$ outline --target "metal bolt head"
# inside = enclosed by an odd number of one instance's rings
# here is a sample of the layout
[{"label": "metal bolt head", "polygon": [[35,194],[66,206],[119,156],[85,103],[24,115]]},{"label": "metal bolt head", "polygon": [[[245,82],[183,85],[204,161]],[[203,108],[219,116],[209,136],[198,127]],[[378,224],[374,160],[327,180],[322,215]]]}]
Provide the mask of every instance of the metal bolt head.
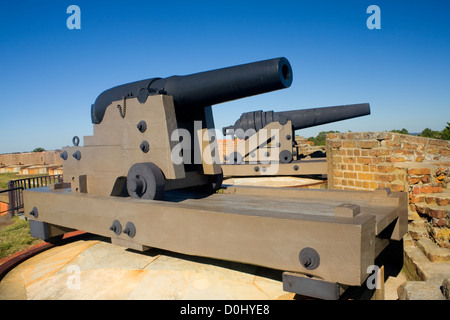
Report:
[{"label": "metal bolt head", "polygon": [[60,155],[60,156],[63,160],[67,160],[68,156],[68,155],[67,151],[63,151]]},{"label": "metal bolt head", "polygon": [[76,152],[71,155],[77,160],[80,160],[81,158],[81,153],[78,149]]},{"label": "metal bolt head", "polygon": [[140,147],[138,148],[140,148],[142,152],[147,153],[149,152],[150,147],[148,142],[147,141],[143,141],[140,145]]},{"label": "metal bolt head", "polygon": [[36,218],[38,218],[38,209],[35,207],[33,207],[33,208],[29,214]]},{"label": "metal bolt head", "polygon": [[129,236],[131,238],[133,238],[136,234],[136,229],[133,223],[132,222],[128,222],[126,225],[125,230],[123,232]]},{"label": "metal bolt head", "polygon": [[306,247],[301,250],[299,254],[299,260],[302,266],[308,270],[313,270],[319,267],[320,263],[320,257],[318,253],[315,249],[308,247]]},{"label": "metal bolt head", "polygon": [[122,226],[118,220],[114,220],[112,225],[110,226],[109,230],[113,231],[116,235],[119,235],[122,231]]},{"label": "metal bolt head", "polygon": [[141,120],[137,125],[138,130],[142,133],[146,131],[147,129],[147,125],[145,121],[143,120]]}]

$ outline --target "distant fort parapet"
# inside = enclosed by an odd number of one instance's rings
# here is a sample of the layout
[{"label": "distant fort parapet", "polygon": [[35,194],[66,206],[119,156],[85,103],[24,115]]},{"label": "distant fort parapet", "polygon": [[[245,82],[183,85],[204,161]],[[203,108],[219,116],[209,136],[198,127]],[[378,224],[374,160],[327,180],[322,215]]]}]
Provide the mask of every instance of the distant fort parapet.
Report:
[{"label": "distant fort parapet", "polygon": [[22,175],[47,174],[51,175],[58,174],[62,174],[62,160],[60,156],[61,150],[55,150],[51,151],[33,152],[0,154],[0,173],[11,173],[16,172]]}]

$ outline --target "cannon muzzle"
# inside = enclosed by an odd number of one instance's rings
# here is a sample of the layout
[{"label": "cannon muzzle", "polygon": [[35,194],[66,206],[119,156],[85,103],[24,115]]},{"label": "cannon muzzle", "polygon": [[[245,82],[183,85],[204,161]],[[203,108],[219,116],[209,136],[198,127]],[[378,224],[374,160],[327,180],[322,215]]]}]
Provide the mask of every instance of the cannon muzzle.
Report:
[{"label": "cannon muzzle", "polygon": [[258,111],[243,113],[233,126],[223,127],[223,135],[230,135],[234,134],[240,139],[245,139],[250,133],[245,131],[250,130],[256,132],[263,128],[271,122],[277,121],[284,125],[289,120],[292,122],[293,130],[296,130],[325,124],[358,117],[370,114],[370,106],[367,102],[362,104],[357,104],[337,106],[306,109],[282,112],[266,111],[268,112]]},{"label": "cannon muzzle", "polygon": [[91,117],[94,124],[101,123],[106,109],[113,101],[136,97],[140,103],[145,103],[149,94],[165,94],[173,96],[175,107],[178,111],[186,109],[188,113],[190,108],[204,107],[289,87],[292,83],[293,75],[289,61],[285,57],[267,60],[182,76],[173,76],[166,78],[152,78],[122,85],[107,90],[100,94],[91,108]]}]

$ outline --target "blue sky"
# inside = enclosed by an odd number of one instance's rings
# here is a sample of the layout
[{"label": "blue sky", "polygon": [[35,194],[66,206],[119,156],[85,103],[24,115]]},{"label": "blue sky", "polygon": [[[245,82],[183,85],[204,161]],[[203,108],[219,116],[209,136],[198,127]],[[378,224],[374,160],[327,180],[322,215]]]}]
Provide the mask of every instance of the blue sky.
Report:
[{"label": "blue sky", "polygon": [[[294,76],[292,86],[287,89],[213,106],[216,128],[233,124],[242,113],[255,110],[278,111],[355,103],[370,102],[372,115],[297,131],[299,135],[310,137],[327,130],[352,131],[380,131],[405,128],[412,132],[419,132],[426,128],[442,131],[450,117],[450,2],[444,1],[263,1],[123,1],[119,0],[103,1],[15,1],[3,0],[0,4],[0,102],[1,118],[0,153],[31,151],[38,146],[50,150],[70,145],[73,135],[86,136],[94,134],[90,118],[90,106],[101,92],[116,85],[148,78],[187,74],[284,56],[291,62]],[[67,7],[74,4],[81,8],[81,30],[70,30],[66,27]],[[374,4],[381,8],[381,30],[370,30],[366,27],[367,7]]]}]

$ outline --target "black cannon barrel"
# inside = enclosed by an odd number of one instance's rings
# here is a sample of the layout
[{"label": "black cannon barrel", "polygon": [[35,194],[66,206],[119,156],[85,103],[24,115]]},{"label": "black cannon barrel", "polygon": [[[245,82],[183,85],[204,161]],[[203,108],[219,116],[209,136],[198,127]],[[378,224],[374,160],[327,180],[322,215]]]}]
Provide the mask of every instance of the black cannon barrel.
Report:
[{"label": "black cannon barrel", "polygon": [[259,111],[243,113],[233,126],[223,127],[223,135],[235,134],[240,139],[244,139],[249,132],[245,136],[245,131],[250,130],[258,131],[270,123],[276,121],[284,124],[289,120],[292,122],[293,130],[301,129],[320,125],[363,116],[370,114],[370,106],[368,103],[356,104],[306,109],[281,112],[268,111],[266,112]]},{"label": "black cannon barrel", "polygon": [[233,100],[286,88],[291,85],[293,77],[292,69],[289,62],[285,57],[278,58],[245,64],[182,76],[173,76],[166,78],[152,78],[118,86],[105,91],[99,95],[91,108],[91,117],[94,124],[101,122],[107,107],[114,101],[132,97],[137,97],[140,102],[144,103],[149,95],[156,94],[165,94],[173,96],[175,106],[177,109],[209,106]]}]

